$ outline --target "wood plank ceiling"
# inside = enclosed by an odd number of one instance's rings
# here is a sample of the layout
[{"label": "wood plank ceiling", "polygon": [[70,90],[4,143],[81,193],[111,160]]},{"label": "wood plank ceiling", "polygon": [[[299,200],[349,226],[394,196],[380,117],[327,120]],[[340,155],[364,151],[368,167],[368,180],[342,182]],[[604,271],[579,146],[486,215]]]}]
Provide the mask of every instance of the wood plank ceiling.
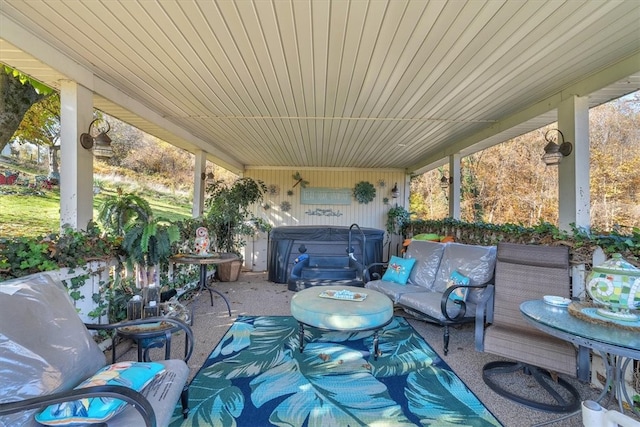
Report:
[{"label": "wood plank ceiling", "polygon": [[[640,1],[503,1],[299,0],[211,1],[207,0],[151,1],[0,0],[0,61],[22,67],[22,71],[57,87],[60,76],[82,81],[79,68],[104,84],[94,85],[96,107],[188,150],[203,149],[228,168],[238,170],[253,166],[290,167],[392,168],[413,171],[444,157],[459,140],[482,145],[482,138],[474,138],[512,115],[559,95],[580,95],[580,83],[592,79],[589,89],[602,80],[609,90],[591,94],[591,105],[640,89]],[[616,66],[631,59],[630,75],[616,76]]]}]

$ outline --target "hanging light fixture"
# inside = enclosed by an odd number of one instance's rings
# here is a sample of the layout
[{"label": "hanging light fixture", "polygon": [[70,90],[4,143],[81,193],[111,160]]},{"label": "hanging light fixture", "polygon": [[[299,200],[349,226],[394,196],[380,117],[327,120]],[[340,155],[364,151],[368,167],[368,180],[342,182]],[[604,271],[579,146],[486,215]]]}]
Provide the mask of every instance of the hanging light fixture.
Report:
[{"label": "hanging light fixture", "polygon": [[113,155],[113,151],[111,145],[112,140],[107,134],[110,130],[110,125],[106,120],[99,118],[92,121],[89,126],[88,132],[80,134],[80,143],[82,147],[88,150],[93,150],[93,153],[96,158],[105,159],[111,158]]},{"label": "hanging light fixture", "polygon": [[[564,140],[564,136],[560,130],[556,129],[551,129],[546,132],[544,137],[547,142],[546,146],[544,148],[545,153],[542,157],[542,159],[547,166],[552,166],[560,164],[563,158],[571,154],[572,150],[572,144],[569,142]],[[561,141],[558,145],[550,134],[553,130],[559,134]]]},{"label": "hanging light fixture", "polygon": [[396,182],[391,190],[391,195],[394,199],[399,197],[400,193],[400,192],[397,186],[397,184]]}]

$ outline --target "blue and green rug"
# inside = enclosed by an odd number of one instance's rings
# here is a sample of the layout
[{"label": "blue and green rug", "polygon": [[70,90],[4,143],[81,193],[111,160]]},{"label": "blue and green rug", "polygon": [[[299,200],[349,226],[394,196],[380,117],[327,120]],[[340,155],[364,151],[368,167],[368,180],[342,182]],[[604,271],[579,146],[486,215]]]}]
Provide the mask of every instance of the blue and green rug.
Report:
[{"label": "blue and green rug", "polygon": [[372,354],[372,332],[349,333],[321,331],[314,328],[305,328],[306,344],[303,354],[298,351],[298,325],[294,318],[283,316],[247,316],[238,318],[211,354],[190,385],[189,418],[183,421],[178,404],[171,426],[314,426],[408,426],[412,425],[463,426],[500,426],[499,422],[414,329],[402,317],[396,317],[380,334],[380,355],[376,361]]}]

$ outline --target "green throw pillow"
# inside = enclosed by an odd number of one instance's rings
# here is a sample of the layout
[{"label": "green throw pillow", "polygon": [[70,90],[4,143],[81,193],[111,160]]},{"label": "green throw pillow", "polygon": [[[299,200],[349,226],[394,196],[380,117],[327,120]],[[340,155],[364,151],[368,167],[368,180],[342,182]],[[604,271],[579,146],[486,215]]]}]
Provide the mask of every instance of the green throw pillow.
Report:
[{"label": "green throw pillow", "polygon": [[382,278],[383,281],[388,281],[403,285],[407,283],[409,277],[412,269],[416,261],[415,258],[406,259],[395,256],[392,256],[389,262],[388,267]]},{"label": "green throw pillow", "polygon": [[[447,283],[447,288],[457,285],[469,285],[470,279],[457,271],[453,271]],[[469,288],[457,288],[449,294],[449,299],[455,301],[465,301],[468,293]]]},{"label": "green throw pillow", "polygon": [[[50,405],[34,417],[41,424],[54,426],[105,422],[125,408],[126,402],[120,399],[96,397]],[[137,391],[142,390],[156,375],[164,370],[164,365],[153,362],[148,363],[134,362],[119,362],[105,367],[79,385],[76,389],[99,385],[122,385]]]}]

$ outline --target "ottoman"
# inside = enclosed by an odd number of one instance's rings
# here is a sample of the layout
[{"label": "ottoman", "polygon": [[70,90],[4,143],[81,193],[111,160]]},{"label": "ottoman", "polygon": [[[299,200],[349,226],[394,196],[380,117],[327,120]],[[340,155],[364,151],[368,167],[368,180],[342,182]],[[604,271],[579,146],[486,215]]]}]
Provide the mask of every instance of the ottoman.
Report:
[{"label": "ottoman", "polygon": [[378,331],[391,322],[393,315],[393,303],[387,296],[377,291],[349,286],[324,286],[322,287],[311,287],[298,292],[291,298],[291,314],[298,321],[300,329],[299,336],[299,344],[300,352],[304,351],[304,325],[332,331],[359,331],[374,330],[373,342],[374,346],[374,359],[379,355],[378,346]]}]

